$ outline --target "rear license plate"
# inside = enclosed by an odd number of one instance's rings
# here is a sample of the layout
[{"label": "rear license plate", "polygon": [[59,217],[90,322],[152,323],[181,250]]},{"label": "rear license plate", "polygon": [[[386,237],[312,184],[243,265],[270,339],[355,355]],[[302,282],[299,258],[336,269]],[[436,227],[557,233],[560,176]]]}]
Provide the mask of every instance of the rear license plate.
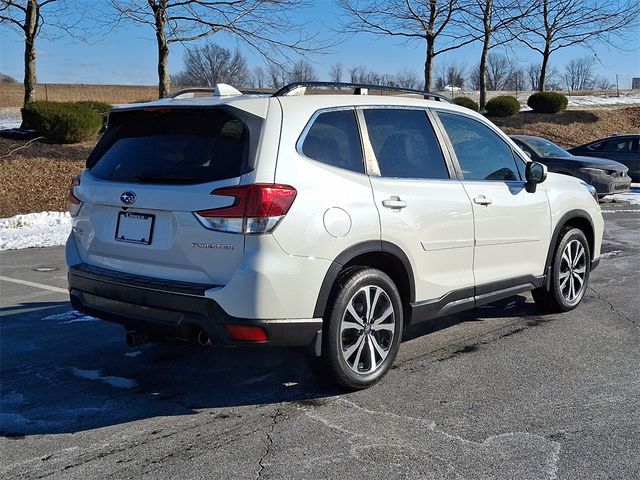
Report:
[{"label": "rear license plate", "polygon": [[133,212],[119,212],[117,225],[116,229],[115,240],[125,242],[146,245],[151,244],[155,215]]}]

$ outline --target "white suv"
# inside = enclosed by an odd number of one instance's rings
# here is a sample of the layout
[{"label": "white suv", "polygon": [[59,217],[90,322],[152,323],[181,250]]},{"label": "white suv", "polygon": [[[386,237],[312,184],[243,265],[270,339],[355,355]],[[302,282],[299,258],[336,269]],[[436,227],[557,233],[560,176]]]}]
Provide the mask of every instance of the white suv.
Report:
[{"label": "white suv", "polygon": [[[594,189],[575,178],[549,173],[543,165],[532,162],[509,138],[484,117],[428,92],[410,96],[366,94],[386,88],[348,84],[293,84],[272,95],[244,95],[229,86],[219,86],[213,95],[195,98],[189,91],[151,103],[124,106],[110,111],[107,128],[69,192],[74,227],[66,246],[71,302],[80,311],[125,326],[130,344],[172,338],[192,339],[204,344],[260,344],[307,348],[337,383],[349,388],[363,388],[379,380],[392,365],[406,326],[532,290],[535,301],[547,310],[566,311],[577,306],[586,291],[589,274],[599,260],[604,223]],[[347,94],[300,95],[307,88],[355,88]]]}]

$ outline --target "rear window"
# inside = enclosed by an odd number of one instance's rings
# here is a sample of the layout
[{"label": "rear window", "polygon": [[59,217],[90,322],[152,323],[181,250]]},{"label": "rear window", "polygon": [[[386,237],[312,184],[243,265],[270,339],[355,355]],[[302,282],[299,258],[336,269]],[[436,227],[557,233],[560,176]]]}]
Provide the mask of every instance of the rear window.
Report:
[{"label": "rear window", "polygon": [[249,171],[249,133],[244,123],[222,109],[158,110],[149,111],[140,110],[113,113],[109,122],[109,128],[89,157],[87,165],[92,175],[99,179],[120,182],[186,184],[201,183],[237,177]]}]

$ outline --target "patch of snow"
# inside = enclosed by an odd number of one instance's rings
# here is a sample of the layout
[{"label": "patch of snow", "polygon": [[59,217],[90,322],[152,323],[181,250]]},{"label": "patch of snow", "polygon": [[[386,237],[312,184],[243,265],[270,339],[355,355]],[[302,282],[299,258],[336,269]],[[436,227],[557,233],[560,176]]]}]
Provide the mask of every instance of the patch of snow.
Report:
[{"label": "patch of snow", "polygon": [[21,114],[19,108],[8,108],[4,109],[0,109],[0,130],[5,129],[19,128],[22,122]]},{"label": "patch of snow", "polygon": [[94,317],[89,316],[75,310],[74,310],[60,314],[52,315],[43,318],[43,320],[50,320],[59,321],[58,325],[67,324],[87,322],[95,322],[100,320]]},{"label": "patch of snow", "polygon": [[123,355],[126,357],[135,357],[143,353],[140,351],[135,351],[133,352],[128,352]]},{"label": "patch of snow", "polygon": [[596,107],[601,106],[624,105],[640,105],[640,96],[607,97],[603,97],[592,95],[588,95],[584,96],[568,96],[568,107]]},{"label": "patch of snow", "polygon": [[624,253],[623,251],[615,250],[610,252],[604,253],[601,254],[600,258],[605,259],[618,256],[623,254]]},{"label": "patch of snow", "polygon": [[71,369],[73,374],[84,379],[101,381],[114,387],[128,389],[135,388],[138,384],[135,380],[113,376],[102,376],[100,370],[89,370],[79,369],[75,367]]},{"label": "patch of snow", "polygon": [[640,191],[628,191],[630,192],[618,193],[610,195],[604,197],[605,200],[609,200],[615,202],[622,202],[634,205],[640,205]]},{"label": "patch of snow", "polygon": [[71,218],[68,212],[56,212],[49,211],[45,212],[24,214],[6,218],[0,218],[0,251],[39,247],[44,247],[64,245],[71,230]]}]

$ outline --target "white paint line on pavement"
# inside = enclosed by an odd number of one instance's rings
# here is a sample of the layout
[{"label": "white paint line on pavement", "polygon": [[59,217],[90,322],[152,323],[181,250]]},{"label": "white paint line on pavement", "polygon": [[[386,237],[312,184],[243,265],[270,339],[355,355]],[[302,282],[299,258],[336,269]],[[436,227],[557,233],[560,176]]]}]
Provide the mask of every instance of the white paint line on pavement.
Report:
[{"label": "white paint line on pavement", "polygon": [[15,279],[3,276],[0,276],[0,281],[10,282],[12,283],[19,284],[41,289],[55,292],[60,293],[68,294],[68,290],[63,288],[55,287],[48,285],[17,279]]},{"label": "white paint line on pavement", "polygon": [[616,210],[602,209],[602,213],[636,213],[640,212],[640,209],[622,209]]}]

